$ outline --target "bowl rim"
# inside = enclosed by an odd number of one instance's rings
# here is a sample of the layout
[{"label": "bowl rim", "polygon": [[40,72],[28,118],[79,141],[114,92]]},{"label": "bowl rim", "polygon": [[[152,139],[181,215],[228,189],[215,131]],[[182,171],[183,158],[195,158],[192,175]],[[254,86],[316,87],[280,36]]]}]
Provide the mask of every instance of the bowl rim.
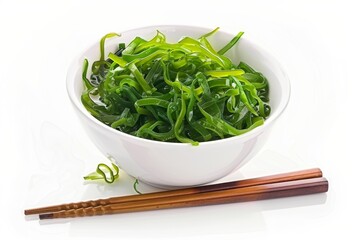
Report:
[{"label": "bowl rim", "polygon": [[[82,62],[84,53],[90,48],[94,47],[95,45],[99,44],[99,39],[94,43],[90,44],[79,53],[69,65],[66,77],[66,86],[68,95],[73,105],[83,116],[97,126],[129,140],[141,142],[148,144],[152,144],[177,147],[191,146],[191,143],[166,142],[142,138],[125,133],[115,129],[103,123],[91,115],[82,104],[77,95],[74,88],[76,79],[75,77],[77,72],[82,68]],[[252,130],[243,134],[226,138],[203,142],[200,142],[198,147],[229,142],[229,141],[240,140],[240,139],[245,140],[261,133],[277,119],[281,116],[289,103],[291,92],[291,86],[289,78],[283,67],[270,51],[265,50],[260,46],[252,41],[242,37],[244,40],[249,42],[255,48],[259,51],[272,59],[272,64],[276,65],[282,74],[284,79],[281,90],[282,94],[277,110],[273,113],[265,120],[263,125],[259,126]],[[206,27],[191,25],[151,25],[143,27],[135,28],[123,31],[122,34],[128,33],[134,31],[138,31],[151,29],[155,30],[165,28],[188,28],[206,31],[211,31],[212,29]],[[236,36],[233,34],[219,29],[217,32],[231,36]]]}]

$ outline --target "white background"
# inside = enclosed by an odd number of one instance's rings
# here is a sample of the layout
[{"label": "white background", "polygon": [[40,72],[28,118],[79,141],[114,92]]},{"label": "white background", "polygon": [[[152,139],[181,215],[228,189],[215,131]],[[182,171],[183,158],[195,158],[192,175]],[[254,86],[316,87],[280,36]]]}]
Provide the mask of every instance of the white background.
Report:
[{"label": "white background", "polygon": [[[359,7],[350,1],[186,1],[138,1],[8,1],[0,0],[0,88],[1,94],[0,123],[0,162],[0,239],[7,239],[193,239],[304,239],[327,238],[333,236],[359,236],[358,219],[360,204],[358,177],[359,87]],[[71,60],[86,47],[106,33],[113,31],[121,32],[132,28],[160,24],[178,24],[203,26],[211,28],[218,26],[230,32],[246,31],[244,36],[256,42],[274,54],[287,71],[293,87],[290,104],[273,129],[268,142],[257,156],[237,172],[221,180],[226,181],[314,167],[320,167],[330,182],[330,189],[327,194],[243,203],[86,218],[61,221],[39,221],[24,218],[23,212],[25,208],[119,195],[134,194],[132,187],[133,179],[122,172],[120,180],[112,185],[84,184],[81,177],[95,168],[97,163],[106,160],[94,147],[81,128],[68,99],[65,88],[65,76]],[[155,191],[151,187],[140,184],[139,189],[144,192]]]}]

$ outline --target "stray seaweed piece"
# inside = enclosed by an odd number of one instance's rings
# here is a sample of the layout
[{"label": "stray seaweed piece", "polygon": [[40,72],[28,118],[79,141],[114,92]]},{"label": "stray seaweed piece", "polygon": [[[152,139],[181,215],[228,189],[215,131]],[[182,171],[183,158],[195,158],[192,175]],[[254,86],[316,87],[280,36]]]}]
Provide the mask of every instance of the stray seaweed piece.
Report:
[{"label": "stray seaweed piece", "polygon": [[102,163],[98,164],[96,171],[91,173],[86,176],[83,177],[85,181],[86,180],[103,180],[107,183],[110,184],[114,182],[115,180],[119,178],[119,167],[115,164],[112,161],[111,166],[112,164],[112,168],[107,165],[108,164]]},{"label": "stray seaweed piece", "polygon": [[137,189],[137,187],[139,184],[139,183],[138,179],[136,179],[133,185],[133,188],[135,191],[136,192],[139,194],[143,194]]}]

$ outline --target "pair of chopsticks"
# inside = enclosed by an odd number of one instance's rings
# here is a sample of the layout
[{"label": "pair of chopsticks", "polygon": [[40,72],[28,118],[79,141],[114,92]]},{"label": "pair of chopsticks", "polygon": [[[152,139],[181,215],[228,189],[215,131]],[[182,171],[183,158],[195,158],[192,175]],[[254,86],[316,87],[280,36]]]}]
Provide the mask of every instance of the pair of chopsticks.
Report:
[{"label": "pair of chopsticks", "polygon": [[250,179],[196,187],[152,193],[119,197],[89,201],[57,205],[39,208],[25,210],[25,215],[38,214],[40,219],[47,219],[77,217],[100,215],[143,211],[184,207],[240,202],[268,199],[303,195],[328,192],[328,181],[323,177],[320,168],[311,169],[274,175]]}]

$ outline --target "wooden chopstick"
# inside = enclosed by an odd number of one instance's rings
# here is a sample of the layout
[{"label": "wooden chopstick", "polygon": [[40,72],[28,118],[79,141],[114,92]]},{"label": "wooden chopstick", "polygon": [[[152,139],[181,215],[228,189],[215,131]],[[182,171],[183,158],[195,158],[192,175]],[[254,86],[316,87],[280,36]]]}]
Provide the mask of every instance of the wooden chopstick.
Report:
[{"label": "wooden chopstick", "polygon": [[102,206],[65,210],[51,213],[39,214],[40,219],[66,218],[71,217],[78,217],[111,214],[153,210],[195,206],[249,201],[295,196],[309,194],[320,193],[328,191],[328,181],[322,177],[319,178],[314,178],[265,184],[251,186],[239,188],[235,188],[218,191],[214,191],[176,196],[164,197],[145,200],[112,204]]},{"label": "wooden chopstick", "polygon": [[246,187],[280,182],[291,181],[320,177],[322,177],[322,171],[318,168],[311,169],[279,174],[256,178],[250,179],[217,184],[175,190],[152,193],[147,194],[135,195],[120,197],[114,197],[106,199],[102,199],[89,201],[65,204],[51,206],[45,207],[40,208],[28,209],[24,211],[25,215],[36,214],[40,214],[50,212],[55,212],[59,211],[91,207],[102,206],[113,204],[137,201],[148,200],[152,199],[176,196],[186,195],[198,193],[202,193],[216,191],[220,191],[229,189]]}]

